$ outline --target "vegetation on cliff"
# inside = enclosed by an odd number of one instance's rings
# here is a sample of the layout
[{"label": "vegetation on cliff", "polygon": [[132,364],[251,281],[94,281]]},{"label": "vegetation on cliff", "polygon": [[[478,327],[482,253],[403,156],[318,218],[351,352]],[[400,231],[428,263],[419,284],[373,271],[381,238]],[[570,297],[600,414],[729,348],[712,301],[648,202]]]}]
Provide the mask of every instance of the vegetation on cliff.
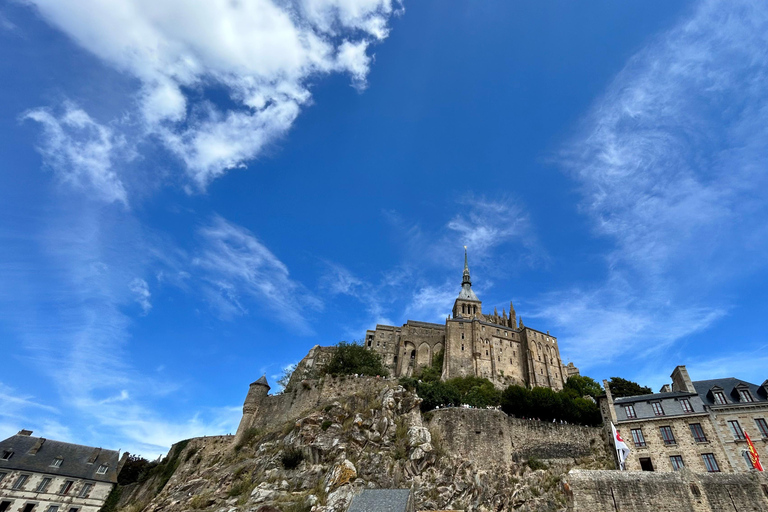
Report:
[{"label": "vegetation on cliff", "polygon": [[330,361],[322,370],[322,374],[339,375],[389,376],[389,372],[383,366],[380,355],[372,350],[367,350],[362,344],[354,343],[348,343],[343,341],[338,344]]}]

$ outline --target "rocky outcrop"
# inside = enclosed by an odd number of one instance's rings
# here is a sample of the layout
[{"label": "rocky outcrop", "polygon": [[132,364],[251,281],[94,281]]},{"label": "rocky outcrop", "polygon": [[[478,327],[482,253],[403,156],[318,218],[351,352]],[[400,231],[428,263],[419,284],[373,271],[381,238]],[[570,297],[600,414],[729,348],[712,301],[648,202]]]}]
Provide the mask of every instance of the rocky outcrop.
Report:
[{"label": "rocky outcrop", "polygon": [[[249,429],[238,446],[227,436],[192,440],[171,450],[176,466],[166,484],[155,476],[121,502],[120,507],[124,512],[176,512],[205,509],[217,512],[267,512],[275,509],[285,512],[340,512],[346,510],[356,492],[365,488],[412,488],[417,510],[459,509],[473,511],[532,510],[551,511],[566,510],[561,480],[570,468],[601,468],[610,463],[602,442],[588,443],[572,453],[557,451],[558,457],[542,461],[534,458],[499,457],[499,464],[487,464],[488,451],[474,458],[472,447],[462,436],[447,439],[446,434],[461,428],[461,417],[443,413],[426,418],[419,412],[420,398],[391,381],[381,380],[376,386],[358,387],[364,391],[316,406],[314,410],[291,420],[262,429]],[[473,431],[461,435],[482,437],[475,433],[475,424],[487,424],[496,429],[503,413],[487,410],[460,411],[474,419],[466,425]],[[488,446],[500,452],[515,448],[501,446],[497,430],[486,432]],[[544,432],[548,436],[553,433],[541,425],[529,432]],[[594,439],[600,439],[600,429],[591,429]],[[511,433],[515,427],[514,422],[502,428]]]}]

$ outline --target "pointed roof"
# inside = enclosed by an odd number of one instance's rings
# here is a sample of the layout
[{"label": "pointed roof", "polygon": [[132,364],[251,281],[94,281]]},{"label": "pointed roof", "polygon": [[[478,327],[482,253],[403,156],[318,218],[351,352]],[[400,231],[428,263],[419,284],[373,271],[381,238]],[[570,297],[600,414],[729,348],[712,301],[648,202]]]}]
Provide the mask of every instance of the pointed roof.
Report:
[{"label": "pointed roof", "polygon": [[462,283],[462,289],[458,297],[460,299],[478,301],[479,303],[479,300],[471,288],[471,280],[468,265],[467,251],[465,245],[465,260]]},{"label": "pointed roof", "polygon": [[265,374],[252,384],[258,384],[266,386],[269,388],[270,387],[268,384]]}]

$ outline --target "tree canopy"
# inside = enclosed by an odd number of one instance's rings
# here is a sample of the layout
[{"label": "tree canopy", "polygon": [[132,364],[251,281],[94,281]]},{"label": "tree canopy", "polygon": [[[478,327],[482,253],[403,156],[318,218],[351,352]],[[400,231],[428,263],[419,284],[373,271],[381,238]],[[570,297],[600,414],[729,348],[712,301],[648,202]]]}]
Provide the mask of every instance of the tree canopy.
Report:
[{"label": "tree canopy", "polygon": [[323,369],[323,374],[340,375],[350,375],[357,374],[371,376],[388,376],[388,372],[383,366],[380,355],[373,351],[365,348],[362,344],[356,343],[350,343],[342,341],[336,347],[336,349],[330,361]]},{"label": "tree canopy", "polygon": [[576,375],[569,377],[564,386],[564,392],[573,391],[569,394],[574,398],[588,396],[590,396],[595,399],[602,394],[604,391],[600,385],[593,379],[585,376]]},{"label": "tree canopy", "polygon": [[609,386],[613,398],[651,394],[652,392],[651,388],[642,386],[635,382],[618,377],[610,377]]}]

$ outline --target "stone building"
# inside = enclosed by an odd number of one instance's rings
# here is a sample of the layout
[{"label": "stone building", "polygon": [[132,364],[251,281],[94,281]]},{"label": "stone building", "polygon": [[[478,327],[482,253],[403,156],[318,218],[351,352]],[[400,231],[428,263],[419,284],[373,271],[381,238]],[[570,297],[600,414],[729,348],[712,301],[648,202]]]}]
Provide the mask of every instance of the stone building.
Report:
[{"label": "stone building", "polygon": [[126,452],[121,460],[117,451],[66,443],[33,436],[31,431],[24,430],[0,443],[0,512],[96,512],[101,508],[117,481],[117,475],[127,457]]},{"label": "stone building", "polygon": [[754,470],[746,452],[747,444],[744,432],[748,433],[762,460],[768,462],[768,380],[759,386],[734,378],[692,381],[685,366],[677,366],[671,375],[672,384],[663,386],[659,393],[627,397],[613,398],[608,383],[604,381],[606,395],[600,398],[600,407],[606,427],[610,431],[609,422],[613,422],[631,451],[626,462],[627,470],[662,471],[674,471],[686,467],[695,472],[742,472]]},{"label": "stone building", "polygon": [[384,364],[394,377],[415,375],[420,368],[430,365],[437,354],[443,353],[442,379],[466,376],[476,376],[490,379],[498,388],[514,384],[530,387],[540,386],[560,390],[569,376],[578,375],[578,369],[571,363],[564,365],[560,355],[557,339],[547,331],[543,332],[523,325],[522,319],[518,319],[512,303],[508,314],[505,309],[499,314],[495,307],[493,313],[483,313],[482,303],[473,290],[465,251],[465,262],[460,293],[454,303],[451,316],[442,324],[409,320],[402,326],[377,325],[375,329],[366,331],[365,346],[381,355]]}]

